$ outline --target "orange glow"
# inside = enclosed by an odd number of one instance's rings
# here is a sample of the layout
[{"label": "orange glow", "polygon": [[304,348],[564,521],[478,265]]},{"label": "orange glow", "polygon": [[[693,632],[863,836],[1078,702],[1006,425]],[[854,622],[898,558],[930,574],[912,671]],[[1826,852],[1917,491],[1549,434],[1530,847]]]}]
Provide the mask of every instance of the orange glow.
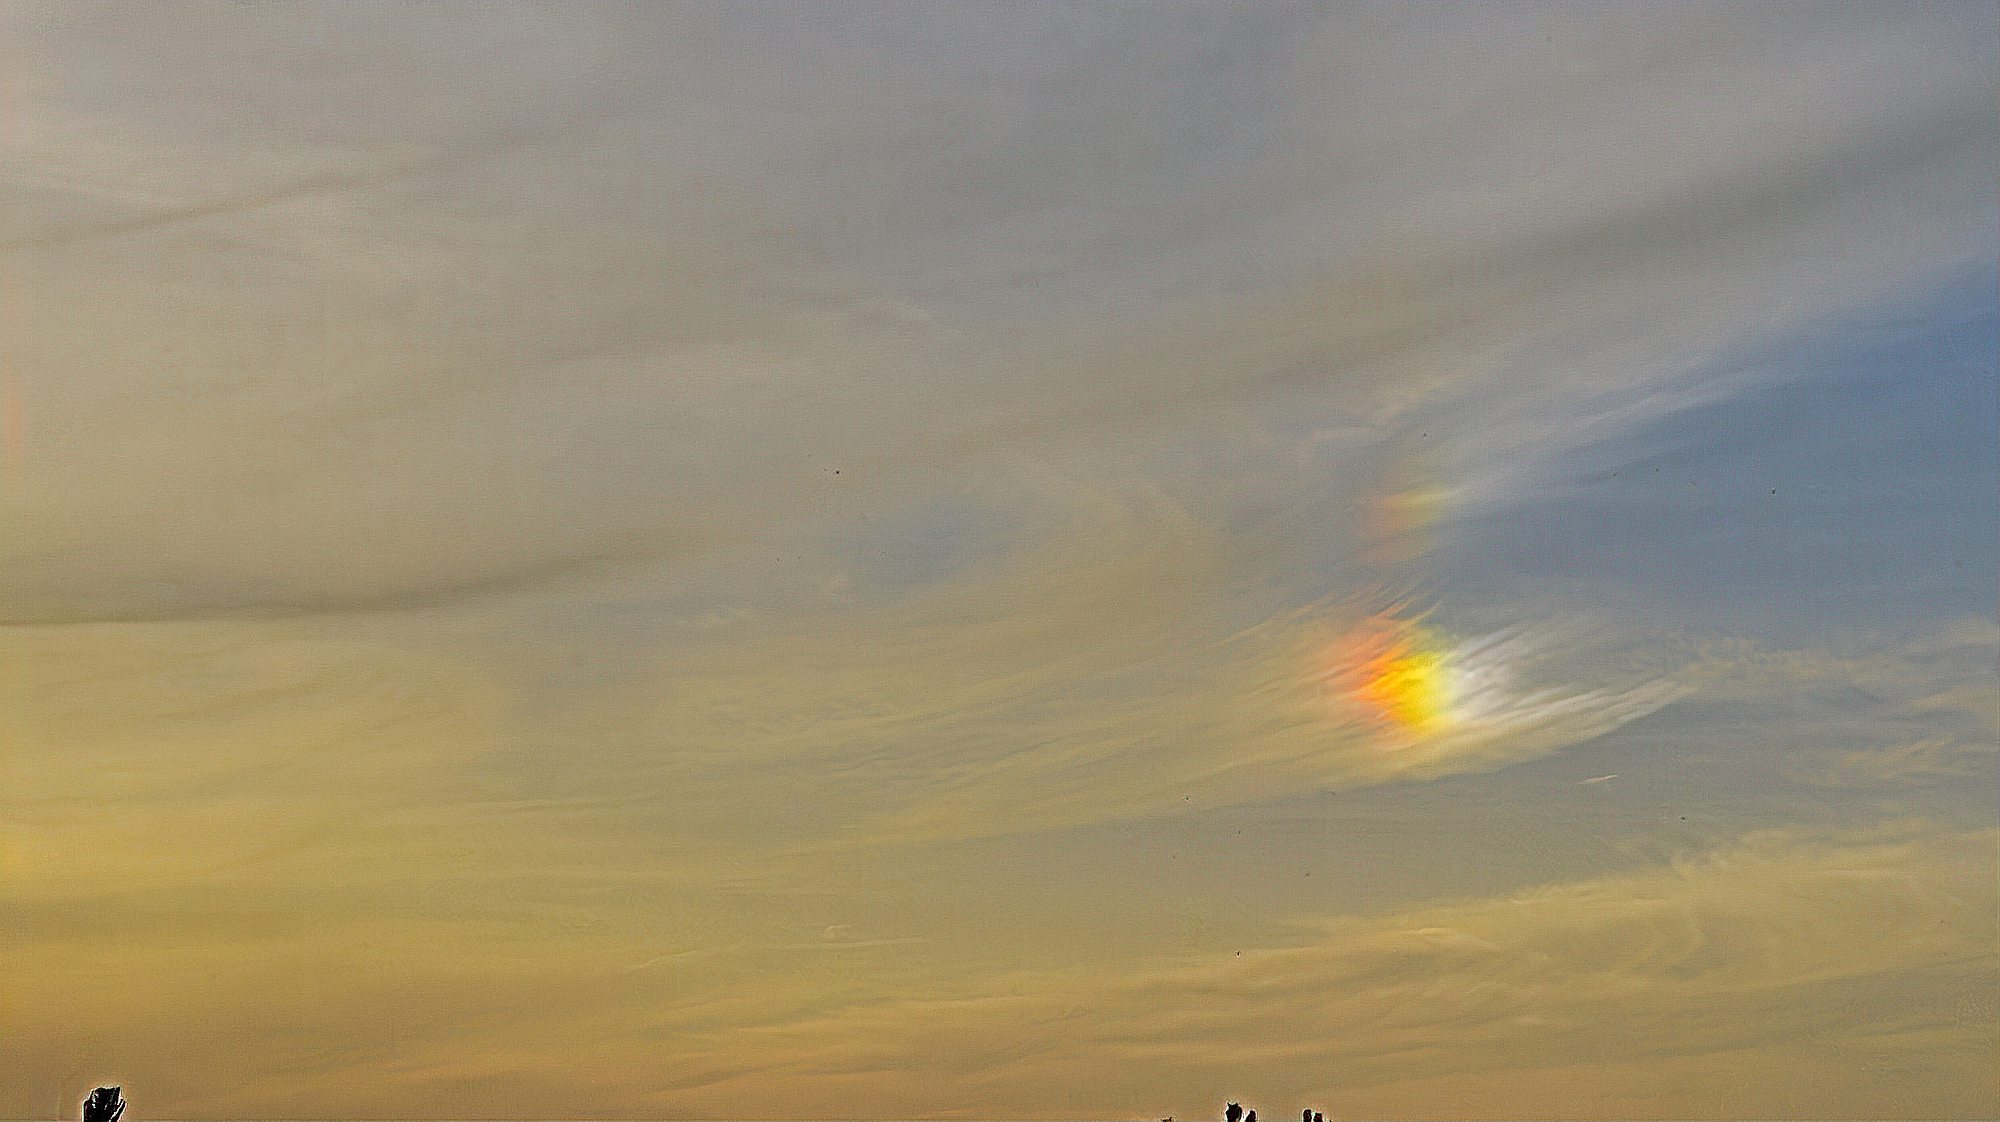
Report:
[{"label": "orange glow", "polygon": [[1415,622],[1384,613],[1369,618],[1335,643],[1330,653],[1331,663],[1323,677],[1330,688],[1378,727],[1419,736],[1440,730],[1450,722],[1454,690],[1450,656],[1437,637]]}]

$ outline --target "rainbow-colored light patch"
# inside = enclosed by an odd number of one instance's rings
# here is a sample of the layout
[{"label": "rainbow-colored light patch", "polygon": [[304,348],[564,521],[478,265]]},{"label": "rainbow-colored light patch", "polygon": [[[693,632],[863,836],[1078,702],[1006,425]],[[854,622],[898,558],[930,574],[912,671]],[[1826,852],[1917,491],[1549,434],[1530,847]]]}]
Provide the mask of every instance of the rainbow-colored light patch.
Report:
[{"label": "rainbow-colored light patch", "polygon": [[1458,680],[1452,648],[1439,637],[1415,621],[1385,613],[1369,617],[1331,645],[1323,678],[1329,689],[1367,721],[1383,729],[1412,737],[1438,733],[1453,724]]}]

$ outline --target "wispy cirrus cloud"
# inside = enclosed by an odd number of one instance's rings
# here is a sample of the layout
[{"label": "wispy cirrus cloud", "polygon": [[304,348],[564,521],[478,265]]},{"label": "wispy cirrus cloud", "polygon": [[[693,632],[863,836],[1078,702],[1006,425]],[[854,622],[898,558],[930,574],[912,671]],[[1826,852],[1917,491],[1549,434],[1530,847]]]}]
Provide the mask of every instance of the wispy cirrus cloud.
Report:
[{"label": "wispy cirrus cloud", "polygon": [[[1992,1113],[1967,1056],[1992,1016],[1941,995],[1979,980],[1982,833],[1992,635],[1951,620],[1982,563],[1972,472],[1887,471],[1914,446],[1978,455],[1981,365],[1987,320],[1924,303],[1940,285],[1973,304],[1995,251],[1995,20],[1987,8],[1133,9],[705,6],[91,9],[22,3],[0,11],[16,72],[0,164],[0,268],[7,271],[0,559],[7,935],[26,967],[9,984],[0,1111],[35,1115],[104,1062],[181,1116],[660,1115],[1187,1115],[1253,1067],[1267,1096],[1357,1094],[1351,1113],[1620,1114]],[[1922,394],[1863,393],[1854,416],[1962,415],[1799,471],[1869,501],[1786,522],[1771,483],[1603,489],[1598,520],[1557,479],[1579,446],[1658,469],[1766,467],[1731,444],[1793,430],[1835,350]],[[1893,629],[1853,635],[1829,604],[1918,571],[1941,593]],[[1891,314],[1934,327],[1929,351],[1864,353],[1838,332],[1802,347],[1799,328]],[[1863,552],[1883,501],[1952,492],[1867,565],[1795,563],[1801,550]],[[1788,378],[1806,389],[1759,405],[1717,447],[1657,429]],[[1343,639],[1372,618],[1391,638],[1364,689],[1328,670]],[[1779,591],[1803,605],[1791,639],[1748,638],[1731,612]],[[1841,832],[1890,817],[1917,822],[1881,838]]]},{"label": "wispy cirrus cloud", "polygon": [[[52,56],[87,43],[119,81],[40,75],[11,167],[47,229],[95,181],[145,185],[170,204],[113,220],[142,223],[121,240],[35,263],[33,314],[22,319],[24,456],[6,498],[25,525],[7,565],[12,619],[132,618],[452,603],[570,578],[574,559],[666,563],[771,536],[813,511],[815,461],[881,464],[850,492],[924,465],[970,470],[981,448],[1052,457],[1109,430],[1147,460],[1175,448],[1176,418],[1221,409],[1395,429],[1428,417],[1450,434],[1467,498],[1516,475],[1521,453],[1593,421],[1671,406],[1676,379],[1730,341],[1916,284],[1990,240],[1991,74],[1948,8],[1926,21],[1743,19],[1717,9],[1644,29],[1607,13],[1458,27],[1360,14],[1153,22],[1136,52],[1122,16],[949,17],[916,31],[884,12],[854,18],[882,35],[880,68],[856,70],[798,50],[803,28],[738,9],[676,14],[605,11],[531,59],[507,47],[548,28],[533,8],[481,26],[489,48],[450,51],[423,37],[442,17],[407,13],[404,45],[363,83],[342,38],[368,21],[315,14],[235,22],[216,9],[207,39],[91,19],[24,22]],[[327,207],[309,199],[222,222],[236,237],[146,219],[297,188],[299,168],[360,161],[413,169]],[[270,43],[310,55],[314,93],[241,98],[276,82]],[[1393,95],[1398,63],[1453,54],[1468,62],[1448,83]],[[949,64],[958,56],[1034,58],[1019,82]],[[381,113],[383,67],[410,91],[407,112]],[[178,97],[199,109],[170,129],[137,128]],[[457,163],[485,135],[539,139]],[[1599,73],[1574,60],[1627,55],[1644,64]],[[112,156],[74,159],[67,137],[85,137]],[[1106,83],[1100,61],[1114,50],[1127,81]],[[1568,91],[1558,128],[1543,80]],[[327,101],[374,110],[329,121]],[[618,49],[653,34],[660,54]],[[918,310],[890,324],[869,308]]]},{"label": "wispy cirrus cloud", "polygon": [[[1912,1107],[1872,1092],[1867,1064],[1920,1064],[1936,1077],[1920,1109],[1950,1116],[1974,1108],[1992,1088],[1980,1065],[1994,1029],[1964,1016],[1968,992],[1992,992],[1994,833],[1939,834],[1897,825],[1845,837],[1766,831],[1671,865],[1491,899],[1441,902],[1416,911],[1329,921],[1315,942],[1206,961],[1144,967],[1122,976],[1063,975],[996,979],[947,996],[861,1007],[802,1022],[719,1032],[694,1048],[707,1080],[648,1098],[670,1110],[726,1103],[753,1084],[797,1112],[825,1085],[922,1110],[940,1074],[979,1087],[980,1101],[1031,1115],[1047,1085],[1065,1086],[1070,1110],[1109,1113],[1134,1102],[1204,1101],[1230,1087],[1251,1100],[1335,1104],[1342,1111],[1506,1117],[1547,1099],[1551,1079],[1570,1084],[1564,1113],[1588,1118],[1634,1102],[1649,1116],[1801,1112],[1856,1117]],[[1892,1026],[1877,1025],[1864,1007],[1901,990],[1910,1015]],[[1160,1073],[1149,1090],[1101,1074],[1136,1067]],[[1743,1076],[1775,1061],[1789,1072],[1753,1087]],[[1730,1087],[1726,1104],[1699,1089],[1709,1079]]]}]

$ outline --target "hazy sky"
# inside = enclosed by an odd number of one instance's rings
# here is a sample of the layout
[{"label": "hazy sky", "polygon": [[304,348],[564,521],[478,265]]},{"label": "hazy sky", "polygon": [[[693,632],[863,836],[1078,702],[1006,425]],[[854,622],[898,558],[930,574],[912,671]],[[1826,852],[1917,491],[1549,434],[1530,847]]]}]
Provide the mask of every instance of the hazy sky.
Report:
[{"label": "hazy sky", "polygon": [[873,5],[6,4],[0,33],[0,1118],[71,1118],[91,1085],[123,1082],[135,1118],[1212,1118],[1232,1098],[1279,1122],[1313,1106],[1333,1117],[1989,1117],[2000,1114],[1996,744],[2000,744],[2000,9],[1905,4]]}]

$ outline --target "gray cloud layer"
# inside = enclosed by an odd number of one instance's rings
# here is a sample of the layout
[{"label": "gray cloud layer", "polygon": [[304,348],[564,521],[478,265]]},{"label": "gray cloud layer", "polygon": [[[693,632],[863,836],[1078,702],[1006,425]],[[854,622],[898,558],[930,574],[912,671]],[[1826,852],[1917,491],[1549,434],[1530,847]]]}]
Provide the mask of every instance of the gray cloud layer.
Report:
[{"label": "gray cloud layer", "polygon": [[447,47],[443,10],[237,15],[203,8],[191,23],[67,8],[13,12],[28,57],[91,59],[88,67],[30,69],[4,246],[24,289],[17,356],[23,439],[9,492],[8,614],[19,621],[412,606],[521,587],[613,560],[654,565],[766,538],[822,503],[820,468],[850,463],[849,491],[930,470],[984,471],[980,448],[1051,458],[1080,438],[1151,473],[1163,455],[1215,456],[1176,439],[1184,420],[1226,407],[1260,428],[1299,414],[1384,432],[1437,410],[1485,487],[1503,486],[1508,462],[1561,430],[1641,409],[1699,354],[1968,258],[1991,240],[1992,80],[1972,10],[1881,23],[1861,13],[1689,8],[1670,25],[1616,8],[1516,20],[1372,10],[1153,17],[1118,9],[792,15],[732,9],[483,16]]}]

